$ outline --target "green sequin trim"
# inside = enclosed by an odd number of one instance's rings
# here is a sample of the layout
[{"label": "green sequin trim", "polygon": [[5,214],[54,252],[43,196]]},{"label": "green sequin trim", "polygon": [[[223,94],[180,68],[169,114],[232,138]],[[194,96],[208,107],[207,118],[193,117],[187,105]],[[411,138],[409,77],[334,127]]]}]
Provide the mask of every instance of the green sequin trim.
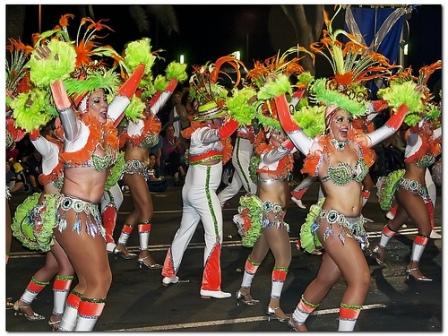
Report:
[{"label": "green sequin trim", "polygon": [[328,167],[328,176],[330,180],[334,183],[338,185],[344,185],[348,183],[353,180],[357,182],[362,182],[368,171],[368,168],[364,162],[362,158],[357,160],[355,167],[359,166],[361,170],[359,174],[354,171],[353,167],[349,164],[345,162],[340,163],[335,167]]},{"label": "green sequin trim", "polygon": [[288,267],[286,267],[274,266],[273,270],[277,270],[281,271],[288,272]]},{"label": "green sequin trim", "polygon": [[416,165],[421,168],[425,168],[429,167],[435,162],[435,158],[433,155],[425,154],[420,160],[416,162]]},{"label": "green sequin trim", "polygon": [[104,298],[96,298],[82,297],[81,300],[82,301],[93,303],[106,303],[106,299]]},{"label": "green sequin trim", "polygon": [[305,299],[303,295],[301,297],[301,301],[307,306],[311,307],[311,308],[315,309],[319,307],[319,304],[314,304]]},{"label": "green sequin trim", "polygon": [[98,156],[96,155],[92,155],[92,162],[95,169],[95,170],[99,171],[103,171],[105,170],[113,164],[115,159],[115,156],[110,154],[108,154],[103,157]]},{"label": "green sequin trim", "polygon": [[74,276],[72,275],[63,275],[58,274],[55,278],[58,280],[70,280],[70,281],[74,279]]},{"label": "green sequin trim", "polygon": [[[238,166],[240,169],[243,179],[246,184],[247,188],[244,188],[249,191],[250,191],[250,184],[248,179],[244,172],[243,168],[240,162],[239,156],[237,153],[237,162]],[[237,137],[236,142],[236,152],[239,153],[240,138]]]},{"label": "green sequin trim", "polygon": [[254,261],[250,255],[249,256],[247,259],[251,264],[255,266],[258,266],[262,263]]},{"label": "green sequin trim", "polygon": [[217,221],[214,211],[211,198],[209,187],[210,177],[210,172],[211,168],[207,166],[206,181],[205,188],[208,205],[213,221],[215,232],[216,236],[218,237],[219,236],[219,232],[218,228]]},{"label": "green sequin trim", "polygon": [[361,305],[357,305],[341,303],[340,307],[343,308],[357,310],[361,310],[363,306]]},{"label": "green sequin trim", "polygon": [[48,285],[49,283],[49,281],[41,281],[37,280],[34,276],[32,276],[31,281],[39,285],[44,286]]},{"label": "green sequin trim", "polygon": [[222,155],[213,155],[215,156],[206,157],[208,158],[195,162],[189,162],[190,165],[194,165],[201,164],[205,162],[211,161],[217,159],[222,159]]},{"label": "green sequin trim", "polygon": [[159,138],[158,134],[154,133],[151,133],[147,135],[140,144],[141,147],[146,148],[150,148],[158,144],[159,142]]}]

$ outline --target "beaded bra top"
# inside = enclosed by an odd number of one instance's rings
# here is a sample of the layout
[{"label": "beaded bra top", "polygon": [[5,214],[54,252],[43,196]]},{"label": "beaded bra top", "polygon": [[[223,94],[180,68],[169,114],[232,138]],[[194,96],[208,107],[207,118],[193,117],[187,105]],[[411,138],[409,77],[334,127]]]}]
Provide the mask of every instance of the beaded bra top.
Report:
[{"label": "beaded bra top", "polygon": [[345,162],[341,162],[334,166],[329,166],[327,171],[327,175],[321,178],[321,181],[324,182],[331,180],[335,184],[340,185],[344,185],[349,183],[354,180],[355,181],[361,183],[367,174],[369,169],[367,165],[362,158],[358,158],[356,162],[354,167],[349,164]]},{"label": "beaded bra top", "polygon": [[[72,152],[64,151],[61,155],[65,168],[89,167],[93,167],[96,171],[100,172],[104,171],[115,163],[117,155],[119,143],[116,130],[112,123],[108,121],[105,125],[99,125],[86,118],[83,121],[88,125],[89,133],[86,145],[82,149]],[[104,151],[104,155],[100,156],[94,153],[99,145]]]}]

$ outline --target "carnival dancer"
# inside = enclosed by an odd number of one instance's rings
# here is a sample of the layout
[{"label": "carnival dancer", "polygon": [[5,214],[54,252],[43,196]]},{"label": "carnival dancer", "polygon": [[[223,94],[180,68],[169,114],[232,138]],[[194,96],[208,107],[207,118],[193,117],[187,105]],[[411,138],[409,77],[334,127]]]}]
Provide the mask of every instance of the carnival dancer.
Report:
[{"label": "carnival dancer", "polygon": [[[362,182],[374,160],[374,153],[370,148],[397,131],[408,111],[407,107],[401,103],[394,115],[388,120],[384,126],[372,133],[366,134],[355,132],[351,126],[352,117],[368,113],[376,104],[370,104],[366,101],[368,94],[361,84],[364,80],[385,76],[390,66],[383,56],[369,51],[351,39],[345,45],[336,39],[341,31],[332,32],[331,25],[334,18],[329,20],[325,12],[327,28],[324,32],[322,47],[317,44],[312,45],[312,51],[323,54],[334,63],[335,76],[332,80],[320,79],[315,80],[310,89],[310,93],[315,101],[324,105],[317,108],[324,108],[324,119],[315,122],[324,122],[325,135],[312,139],[307,136],[291,118],[285,96],[278,96],[275,100],[280,121],[283,128],[299,150],[307,156],[302,172],[319,176],[326,197],[320,200],[318,206],[313,206],[305,223],[301,228],[300,240],[303,248],[310,252],[318,246],[325,247],[318,275],[306,288],[290,320],[291,326],[298,331],[306,331],[305,320],[318,306],[338,279],[343,276],[347,284],[339,311],[339,331],[353,331],[370,284],[370,272],[362,249],[369,245],[363,225],[364,220],[360,214],[362,206]],[[329,57],[324,51],[326,47]]]},{"label": "carnival dancer", "polygon": [[243,187],[247,194],[256,194],[256,184],[251,180],[249,170],[250,161],[253,151],[254,132],[252,126],[241,126],[238,128],[232,158],[232,164],[235,170],[232,178],[232,182],[217,195],[223,208],[225,202],[234,197],[239,191]]},{"label": "carnival dancer", "polygon": [[[163,267],[155,261],[148,251],[149,238],[152,228],[153,204],[147,183],[148,175],[145,163],[148,159],[149,149],[158,143],[161,124],[156,115],[165,104],[175,89],[179,79],[183,80],[187,77],[185,71],[186,66],[172,62],[167,69],[167,79],[169,80],[164,89],[156,93],[147,104],[147,108],[140,100],[140,104],[145,111],[140,117],[129,118],[129,122],[125,133],[120,136],[120,141],[125,147],[125,162],[123,181],[128,186],[133,201],[134,209],[125,220],[118,242],[117,251],[123,259],[130,259],[136,256],[127,251],[126,243],[136,224],[139,232],[140,251],[138,257],[138,268],[143,269],[159,269]],[[140,56],[144,49],[151,65],[154,63],[155,56],[151,52],[150,40],[146,38],[141,40],[130,43],[125,50],[124,62],[132,69],[132,65],[137,65],[135,58]],[[151,81],[150,66],[145,71],[146,78],[141,82],[144,83],[149,76]],[[129,111],[126,115],[134,114]]]},{"label": "carnival dancer", "polygon": [[[281,294],[291,260],[291,249],[288,224],[284,220],[289,190],[288,179],[293,167],[293,158],[294,144],[287,138],[278,121],[276,109],[272,99],[277,95],[272,92],[288,92],[293,99],[300,99],[300,95],[292,95],[292,90],[287,76],[300,74],[304,70],[298,63],[299,59],[295,57],[288,59],[289,55],[297,55],[297,49],[291,48],[283,54],[255,64],[254,68],[249,71],[248,76],[259,89],[257,98],[261,101],[256,116],[262,127],[256,137],[255,144],[255,150],[259,158],[251,163],[255,171],[258,191],[256,195],[241,196],[240,201],[239,214],[234,216],[234,220],[242,237],[243,246],[253,247],[245,263],[245,269],[240,289],[236,294],[237,304],[253,305],[260,302],[251,296],[251,286],[257,270],[269,251],[273,254],[275,262],[272,272],[271,281],[271,292],[267,310],[268,320],[277,320],[281,322],[287,322],[290,317],[284,313],[280,306],[280,300]],[[277,74],[281,74],[277,82],[273,81]],[[291,104],[293,109],[297,101]]]},{"label": "carnival dancer", "polygon": [[[68,296],[60,330],[71,331],[89,331],[93,329],[104,307],[111,280],[111,273],[105,247],[104,234],[98,204],[103,194],[107,170],[115,161],[118,148],[118,139],[116,128],[143,75],[145,64],[140,64],[126,82],[121,86],[112,102],[108,106],[105,92],[113,92],[119,81],[116,75],[93,62],[83,63],[79,53],[76,58],[75,49],[70,43],[53,39],[44,46],[37,47],[30,60],[31,72],[35,68],[47,67],[45,74],[39,81],[40,85],[50,84],[54,102],[59,113],[64,131],[64,150],[60,156],[64,163],[64,182],[58,202],[57,219],[58,225],[54,232],[56,240],[66,252],[75,270],[79,282]],[[92,37],[94,32],[105,25],[99,23],[90,25],[86,28],[91,34],[85,34],[86,38]],[[76,113],[67,92],[80,102],[77,108],[79,114]],[[68,78],[63,81],[59,78],[66,78],[69,73],[82,76],[83,79]],[[78,49],[83,47],[85,40],[77,41]],[[78,62],[78,71],[74,72],[76,62]],[[82,20],[81,26],[86,22]]]},{"label": "carnival dancer", "polygon": [[[417,81],[417,87],[424,95],[421,105],[423,112],[423,118],[414,126],[409,129],[406,134],[405,169],[396,171],[389,174],[380,191],[380,204],[383,210],[389,210],[394,194],[398,205],[397,212],[394,218],[383,229],[380,242],[373,251],[378,263],[383,264],[385,257],[385,249],[389,241],[404,222],[410,217],[418,227],[418,234],[414,240],[410,261],[406,268],[407,278],[419,281],[433,281],[421,273],[419,263],[434,225],[434,207],[427,189],[425,181],[425,175],[427,168],[433,164],[436,158],[441,152],[441,127],[435,129],[434,124],[441,114],[440,108],[430,102],[432,98],[426,85],[429,76],[436,70],[441,68],[441,62],[439,61],[420,69],[420,75]],[[419,97],[418,92],[414,96]]]},{"label": "carnival dancer", "polygon": [[201,298],[229,298],[231,294],[221,290],[221,270],[220,261],[223,236],[222,229],[222,210],[215,190],[220,186],[223,163],[230,159],[231,146],[229,137],[235,132],[239,125],[237,121],[230,119],[222,124],[225,112],[223,105],[227,96],[227,90],[217,83],[221,65],[227,62],[234,67],[238,77],[235,86],[239,83],[239,63],[234,57],[224,56],[215,62],[213,71],[204,66],[195,68],[190,81],[190,93],[199,103],[197,114],[190,127],[182,132],[183,137],[190,140],[190,146],[188,156],[189,166],[182,191],[183,207],[182,220],[166,256],[162,271],[163,285],[173,284],[179,282],[178,271],[185,251],[200,220],[205,231],[204,238],[206,246],[204,253],[204,268],[200,292]]},{"label": "carnival dancer", "polygon": [[[295,147],[286,137],[281,129],[269,128],[265,132],[261,131],[257,136],[256,145],[256,151],[260,158],[257,171],[258,189],[257,196],[243,196],[239,203],[246,206],[240,208],[241,214],[234,219],[240,227],[244,226],[244,217],[254,213],[259,213],[258,224],[254,219],[251,225],[260,227],[261,233],[245,263],[245,271],[241,286],[236,295],[237,301],[248,305],[252,305],[260,301],[253,299],[250,292],[252,281],[259,266],[265,258],[270,249],[274,255],[275,263],[272,273],[271,295],[267,310],[268,320],[275,319],[285,323],[289,318],[280,307],[280,297],[291,259],[291,248],[289,240],[289,225],[284,222],[287,190],[288,184],[287,179],[292,169],[293,163],[291,152]],[[251,236],[250,232],[244,235]]]},{"label": "carnival dancer", "polygon": [[[53,330],[57,330],[63,315],[66,299],[72,282],[74,271],[66,254],[60,245],[53,238],[53,230],[56,225],[56,214],[57,202],[63,179],[63,166],[59,159],[59,155],[63,142],[62,130],[58,128],[53,132],[50,124],[41,134],[37,128],[30,132],[30,140],[42,158],[42,173],[39,177],[39,182],[44,188],[41,194],[35,193],[18,206],[15,213],[12,226],[14,236],[27,248],[47,252],[45,263],[32,277],[20,299],[15,302],[13,308],[17,314],[22,315],[29,321],[36,321],[45,319],[45,317],[33,311],[31,304],[38,295],[50,282],[54,277],[53,286],[54,300],[52,314],[47,322]],[[30,102],[35,92],[30,92],[29,94],[19,95],[17,103],[13,102],[17,122],[22,123],[22,118],[30,118],[32,109]],[[28,111],[20,110],[26,106]]]}]

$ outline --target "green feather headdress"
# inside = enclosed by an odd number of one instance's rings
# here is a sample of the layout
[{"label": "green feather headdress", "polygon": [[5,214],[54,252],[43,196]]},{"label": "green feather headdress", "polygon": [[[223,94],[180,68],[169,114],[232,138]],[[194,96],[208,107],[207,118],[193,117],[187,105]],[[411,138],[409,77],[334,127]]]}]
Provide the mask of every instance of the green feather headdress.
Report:
[{"label": "green feather headdress", "polygon": [[327,106],[331,105],[335,105],[345,110],[350,113],[354,117],[360,117],[366,115],[369,111],[367,102],[362,98],[357,100],[355,91],[353,91],[354,97],[352,98],[346,95],[335,90],[330,89],[327,84],[328,80],[324,78],[320,78],[315,80],[313,84],[311,85],[310,90],[311,99],[315,99],[318,103],[323,104]]},{"label": "green feather headdress", "polygon": [[67,92],[70,95],[81,95],[98,89],[102,89],[106,91],[106,93],[115,93],[118,88],[120,84],[120,80],[118,74],[112,70],[96,70],[88,73],[86,79],[81,80],[72,78],[65,79],[63,82]]}]

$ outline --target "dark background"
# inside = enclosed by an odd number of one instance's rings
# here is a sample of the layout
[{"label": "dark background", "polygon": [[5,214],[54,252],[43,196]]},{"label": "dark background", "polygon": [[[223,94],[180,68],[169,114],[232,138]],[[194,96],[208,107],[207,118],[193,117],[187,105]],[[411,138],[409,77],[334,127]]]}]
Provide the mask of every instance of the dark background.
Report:
[{"label": "dark background", "polygon": [[[296,43],[287,18],[281,16],[280,6],[276,5],[172,5],[177,22],[176,30],[167,31],[165,22],[176,21],[172,17],[156,14],[147,7],[160,8],[166,6],[142,5],[91,5],[95,21],[104,18],[110,19],[106,23],[116,31],[106,38],[105,42],[115,47],[117,51],[121,52],[125,43],[147,35],[151,38],[154,51],[159,48],[167,50],[162,55],[169,61],[178,60],[181,53],[185,55],[187,64],[202,64],[208,61],[213,61],[218,57],[240,49],[244,63],[250,66],[253,59],[261,60],[273,55],[285,46],[292,46]],[[442,49],[442,5],[421,5],[415,7],[410,17],[409,54],[406,60],[406,65],[412,65],[414,69],[441,59]],[[38,5],[6,5],[6,37],[20,37],[25,43],[30,43],[31,34],[38,31]],[[87,5],[42,5],[42,31],[53,29],[62,14],[71,13],[75,15],[75,19],[70,22],[69,30],[74,37],[81,17],[92,15]],[[146,21],[133,19],[129,13],[133,10],[146,15]],[[343,12],[334,24],[342,27]],[[334,6],[326,6],[330,13]],[[144,27],[143,32],[139,27]]]}]

